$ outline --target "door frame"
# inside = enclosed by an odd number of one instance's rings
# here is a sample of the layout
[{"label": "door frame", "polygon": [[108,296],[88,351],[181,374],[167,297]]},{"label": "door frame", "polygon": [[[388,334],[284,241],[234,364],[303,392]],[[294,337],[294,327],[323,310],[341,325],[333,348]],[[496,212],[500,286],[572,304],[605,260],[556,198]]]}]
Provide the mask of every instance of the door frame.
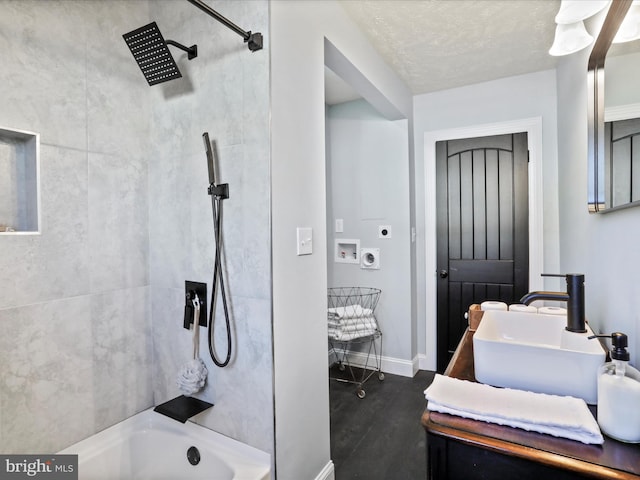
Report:
[{"label": "door frame", "polygon": [[426,369],[436,370],[437,360],[437,249],[436,226],[436,142],[450,140],[526,132],[529,152],[528,177],[529,235],[529,291],[542,289],[543,255],[543,194],[542,171],[542,116],[525,119],[457,128],[425,132],[424,137],[425,235],[425,297]]}]

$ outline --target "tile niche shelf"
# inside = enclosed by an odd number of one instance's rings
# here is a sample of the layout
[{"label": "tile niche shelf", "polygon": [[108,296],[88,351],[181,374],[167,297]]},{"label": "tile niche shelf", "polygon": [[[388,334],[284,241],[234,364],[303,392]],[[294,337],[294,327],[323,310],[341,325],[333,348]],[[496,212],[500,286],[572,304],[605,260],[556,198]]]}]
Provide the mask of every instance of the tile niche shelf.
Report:
[{"label": "tile niche shelf", "polygon": [[38,234],[40,230],[39,158],[39,134],[25,131],[0,127],[0,235],[31,234]]}]

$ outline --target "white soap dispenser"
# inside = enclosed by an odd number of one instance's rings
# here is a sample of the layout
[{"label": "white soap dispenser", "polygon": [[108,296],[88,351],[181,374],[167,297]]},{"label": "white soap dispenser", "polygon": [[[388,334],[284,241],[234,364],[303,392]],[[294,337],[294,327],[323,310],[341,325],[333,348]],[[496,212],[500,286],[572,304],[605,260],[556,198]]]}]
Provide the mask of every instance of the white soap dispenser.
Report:
[{"label": "white soap dispenser", "polygon": [[611,338],[613,346],[610,354],[612,361],[604,364],[599,370],[597,382],[598,404],[598,423],[602,431],[607,435],[617,440],[632,443],[640,443],[640,382],[640,372],[629,364],[628,342],[627,335],[616,331],[610,335],[598,335],[590,338],[600,337]]}]

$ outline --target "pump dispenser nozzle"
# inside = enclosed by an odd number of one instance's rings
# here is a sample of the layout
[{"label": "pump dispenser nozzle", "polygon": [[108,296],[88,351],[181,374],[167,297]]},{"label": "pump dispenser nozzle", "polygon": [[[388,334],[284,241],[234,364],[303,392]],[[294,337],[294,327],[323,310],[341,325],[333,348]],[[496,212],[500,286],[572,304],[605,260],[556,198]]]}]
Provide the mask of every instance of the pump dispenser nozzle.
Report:
[{"label": "pump dispenser nozzle", "polygon": [[616,360],[629,361],[630,357],[629,353],[627,350],[628,342],[628,338],[626,334],[618,332],[615,332],[609,335],[595,335],[588,337],[589,339],[598,338],[610,338],[612,341],[611,359]]}]

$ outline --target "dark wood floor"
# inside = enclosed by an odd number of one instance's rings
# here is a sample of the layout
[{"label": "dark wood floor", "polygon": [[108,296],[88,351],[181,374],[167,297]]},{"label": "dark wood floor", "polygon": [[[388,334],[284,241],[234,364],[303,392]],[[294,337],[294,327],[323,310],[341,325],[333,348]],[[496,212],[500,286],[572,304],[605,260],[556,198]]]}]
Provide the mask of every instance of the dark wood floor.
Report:
[{"label": "dark wood floor", "polygon": [[[369,480],[414,480],[426,478],[425,432],[420,423],[420,419],[426,404],[423,392],[433,379],[435,372],[419,371],[414,378],[386,374],[383,382],[374,374],[364,385],[365,399],[359,399],[356,395],[356,385],[330,380],[331,448],[331,457],[334,463],[336,480],[364,479]],[[330,370],[330,377],[343,375],[333,366]]]}]

